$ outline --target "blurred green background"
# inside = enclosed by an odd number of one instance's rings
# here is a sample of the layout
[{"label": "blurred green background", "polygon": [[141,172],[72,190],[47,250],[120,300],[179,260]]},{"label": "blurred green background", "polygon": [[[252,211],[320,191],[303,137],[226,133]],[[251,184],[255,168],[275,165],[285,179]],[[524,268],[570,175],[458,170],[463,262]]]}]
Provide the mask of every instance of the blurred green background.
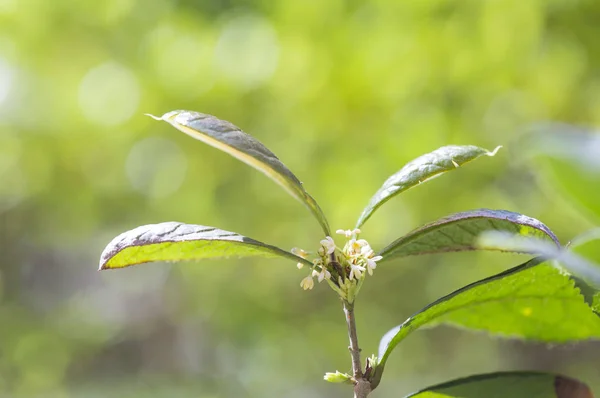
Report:
[{"label": "blurred green background", "polygon": [[[306,293],[298,286],[305,273],[286,261],[227,260],[176,265],[152,264],[111,272],[96,273],[100,251],[118,233],[146,223],[180,221],[220,227],[286,248],[315,249],[322,232],[307,210],[260,173],[142,114],[161,114],[174,109],[198,110],[230,121],[267,144],[302,181],[327,214],[333,229],[350,228],[381,182],[408,161],[445,144],[505,145],[496,157],[482,159],[394,199],[377,212],[363,228],[363,236],[377,249],[421,224],[453,212],[482,207],[511,209],[540,219],[556,231],[564,242],[600,222],[600,161],[583,173],[577,164],[546,159],[536,165],[523,157],[523,132],[532,122],[557,121],[583,126],[600,126],[600,2],[592,0],[373,1],[127,0],[84,1],[54,0],[0,0],[0,397],[348,397],[350,389],[322,382],[323,372],[350,369],[343,313],[334,293],[323,284]],[[375,397],[401,396],[417,388],[456,377],[496,370],[527,369],[558,371],[585,380],[600,393],[599,344],[590,342],[558,347],[492,338],[484,334],[442,327],[413,334],[392,356]],[[404,259],[381,267],[363,288],[356,308],[360,340],[365,357],[376,351],[379,337],[426,304],[463,285],[524,262],[521,256],[467,253]],[[589,159],[600,159],[600,146]]]}]

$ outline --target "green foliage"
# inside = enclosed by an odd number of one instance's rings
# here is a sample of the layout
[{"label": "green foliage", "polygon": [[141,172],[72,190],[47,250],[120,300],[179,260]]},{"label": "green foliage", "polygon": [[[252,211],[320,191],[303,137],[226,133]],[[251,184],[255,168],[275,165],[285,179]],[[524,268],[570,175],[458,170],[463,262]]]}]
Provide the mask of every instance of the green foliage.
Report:
[{"label": "green foliage", "polygon": [[[481,209],[453,214],[417,229],[398,239],[379,252],[385,260],[412,255],[462,251],[478,249],[476,242],[479,235],[488,231],[502,231],[513,232],[523,236],[533,236],[548,239],[558,245],[558,239],[550,229],[539,221],[530,217],[517,213],[501,210]],[[507,251],[523,252],[518,250],[506,250]]]},{"label": "green foliage", "polygon": [[[387,360],[396,346],[415,330],[444,323],[499,335],[555,343],[592,339],[600,339],[600,319],[594,311],[597,307],[597,294],[584,283],[589,278],[600,288],[600,270],[562,247],[554,233],[545,225],[536,219],[509,211],[481,209],[451,215],[417,229],[398,239],[384,249],[376,257],[367,240],[359,239],[360,229],[336,231],[346,236],[347,243],[340,250],[330,236],[321,240],[317,258],[312,261],[305,260],[309,253],[296,249],[300,256],[237,234],[213,228],[172,222],[139,227],[115,238],[101,255],[100,269],[120,268],[152,261],[179,261],[231,256],[280,256],[309,265],[311,274],[300,283],[306,291],[314,286],[313,277],[318,276],[319,283],[325,279],[343,301],[350,341],[353,376],[338,373],[327,373],[325,379],[329,381],[347,381],[355,384],[355,396],[361,398],[379,386]],[[380,342],[379,357],[369,359],[363,374],[354,318],[354,301],[368,272],[371,276],[381,258],[388,260],[409,255],[451,252],[479,249],[539,254],[546,259],[557,259],[573,272],[572,276],[538,258],[499,274],[468,285],[432,303],[386,334]],[[318,205],[304,190],[297,178],[263,145],[231,124],[208,115],[187,111],[173,111],[156,120],[165,120],[188,135],[221,149],[265,173],[313,210],[327,234],[327,222]],[[494,154],[476,147],[443,147],[410,163],[389,179],[375,195],[359,219],[359,226],[379,207],[391,197],[415,185],[485,154]],[[510,384],[511,388],[520,388],[522,394],[543,397],[562,396],[551,388],[554,376],[544,375],[504,374],[499,376],[482,376],[476,381],[488,384],[476,386],[470,380],[457,382],[458,387],[435,387],[420,393],[416,396],[435,396],[446,389],[470,391],[474,388],[489,388],[500,379],[508,377],[516,378],[525,384]],[[597,239],[595,235],[581,243]]]},{"label": "green foliage", "polygon": [[228,257],[232,256],[243,257],[257,256],[270,258],[279,257],[290,259],[297,263],[306,263],[312,267],[312,263],[303,258],[273,246],[265,244],[238,234],[210,227],[172,222],[141,226],[117,236],[112,242],[108,244],[101,256],[100,265],[101,270],[127,267],[133,265],[155,261],[181,261]]},{"label": "green foliage", "polygon": [[405,398],[478,398],[482,397],[491,398],[594,398],[591,390],[583,383],[577,380],[557,375],[532,372],[499,372],[468,377],[433,386],[410,395]]},{"label": "green foliage", "polygon": [[382,186],[373,196],[357,221],[356,228],[361,227],[381,205],[393,197],[413,187],[433,178],[438,176],[443,173],[454,170],[466,163],[471,161],[483,155],[494,156],[500,147],[497,147],[492,153],[486,150],[475,146],[460,146],[453,145],[442,147],[430,153],[421,156],[408,163],[400,170],[387,179]]}]

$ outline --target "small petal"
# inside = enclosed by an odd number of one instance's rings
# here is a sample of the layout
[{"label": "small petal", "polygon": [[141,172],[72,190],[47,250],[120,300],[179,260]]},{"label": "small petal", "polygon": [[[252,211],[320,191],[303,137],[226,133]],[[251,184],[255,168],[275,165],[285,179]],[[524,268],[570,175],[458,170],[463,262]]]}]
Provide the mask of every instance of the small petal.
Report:
[{"label": "small petal", "polygon": [[362,276],[362,272],[366,270],[365,269],[364,267],[359,265],[351,264],[350,279],[354,279],[359,280]]},{"label": "small petal", "polygon": [[299,262],[298,264],[297,262],[297,267],[298,269],[302,269],[304,265],[304,264]]},{"label": "small petal", "polygon": [[312,273],[312,277],[318,276],[319,274],[320,273],[316,270],[313,270]]},{"label": "small petal", "polygon": [[309,290],[313,288],[314,286],[314,282],[312,277],[310,276],[308,276],[301,281],[300,286],[305,290]]},{"label": "small petal", "polygon": [[369,274],[369,275],[373,275],[373,271],[377,266],[376,262],[372,259],[367,259],[367,270]]},{"label": "small petal", "polygon": [[337,231],[336,229],[336,234],[345,235],[346,233],[346,231],[342,229],[338,229]]}]

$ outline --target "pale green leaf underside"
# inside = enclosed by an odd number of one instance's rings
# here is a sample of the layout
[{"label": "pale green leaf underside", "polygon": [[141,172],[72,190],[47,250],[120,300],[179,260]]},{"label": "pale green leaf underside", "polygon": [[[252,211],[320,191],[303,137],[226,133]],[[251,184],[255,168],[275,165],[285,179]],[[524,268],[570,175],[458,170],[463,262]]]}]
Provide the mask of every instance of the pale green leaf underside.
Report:
[{"label": "pale green leaf underside", "polygon": [[262,172],[282,187],[292,196],[308,207],[320,224],[325,234],[330,235],[329,226],[324,213],[314,199],[306,192],[298,178],[279,160],[277,156],[256,139],[229,122],[217,118],[213,116],[192,111],[178,110],[167,113],[160,118],[149,115],[158,120],[163,120],[169,123],[179,130],[190,136],[227,153]]},{"label": "pale green leaf underside", "polygon": [[474,283],[458,290],[436,301],[414,315],[399,326],[391,330],[382,338],[379,349],[379,361],[374,374],[374,381],[377,385],[386,362],[393,349],[412,332],[421,327],[431,327],[442,323],[464,328],[485,331],[502,336],[557,343],[589,339],[600,339],[600,318],[592,312],[570,277],[551,265],[539,259],[533,259],[527,263],[486,279]]},{"label": "pale green leaf underside", "polygon": [[464,146],[451,145],[442,147],[430,153],[421,156],[408,163],[399,171],[387,179],[382,186],[373,196],[357,221],[356,227],[358,228],[364,224],[379,207],[394,196],[406,190],[441,174],[455,169],[462,165],[483,155],[494,156],[500,147],[491,152],[485,149],[470,145]]},{"label": "pale green leaf underside", "polygon": [[502,210],[479,209],[470,211],[453,214],[421,227],[398,239],[379,252],[383,257],[383,261],[405,256],[446,252],[474,250],[478,249],[477,242],[477,237],[485,231],[503,231],[521,235],[550,240],[559,245],[558,239],[551,230],[538,220],[518,213]]},{"label": "pale green leaf underside", "polygon": [[121,268],[143,263],[163,261],[184,261],[228,257],[240,257],[257,256],[269,258],[282,257],[312,266],[310,262],[289,252],[238,234],[210,227],[173,222],[163,223],[141,226],[118,236],[109,243],[101,255],[100,264],[100,270]]},{"label": "pale green leaf underside", "polygon": [[455,380],[427,388],[419,392],[410,395],[405,398],[594,398],[592,393],[588,386],[578,380],[554,374],[533,372],[500,372],[494,373],[477,375]]}]

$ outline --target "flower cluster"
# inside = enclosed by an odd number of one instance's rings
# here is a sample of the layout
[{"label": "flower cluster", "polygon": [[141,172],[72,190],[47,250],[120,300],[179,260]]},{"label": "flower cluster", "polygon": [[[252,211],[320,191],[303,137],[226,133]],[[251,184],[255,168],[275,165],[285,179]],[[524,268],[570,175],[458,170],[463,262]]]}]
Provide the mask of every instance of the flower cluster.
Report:
[{"label": "flower cluster", "polygon": [[361,231],[357,229],[352,230],[337,230],[336,233],[346,236],[347,242],[343,249],[343,253],[350,270],[349,279],[361,280],[363,276],[363,272],[367,271],[369,275],[373,275],[373,271],[377,266],[376,261],[382,260],[382,256],[375,256],[374,252],[366,240],[357,238]]},{"label": "flower cluster", "polygon": [[[367,274],[373,275],[373,271],[377,266],[376,262],[380,260],[381,256],[376,257],[367,240],[357,238],[361,232],[359,229],[345,230],[340,229],[335,232],[342,235],[347,239],[345,244],[341,250],[336,246],[332,237],[328,236],[320,242],[320,246],[317,252],[317,257],[313,260],[310,274],[301,281],[300,285],[305,291],[314,288],[314,278],[317,277],[318,282],[327,281],[331,287],[339,293],[343,298],[354,297]],[[291,251],[304,259],[308,258],[309,253],[301,249],[295,248]],[[303,263],[298,263],[298,269],[303,268]]]}]

